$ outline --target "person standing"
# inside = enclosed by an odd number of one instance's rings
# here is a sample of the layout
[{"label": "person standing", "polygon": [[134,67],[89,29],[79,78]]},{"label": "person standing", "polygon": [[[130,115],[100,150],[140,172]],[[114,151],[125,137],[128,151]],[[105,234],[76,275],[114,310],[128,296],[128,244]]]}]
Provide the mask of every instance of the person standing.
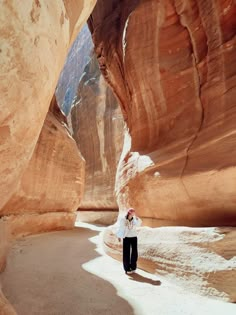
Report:
[{"label": "person standing", "polygon": [[142,220],[136,216],[135,215],[135,211],[133,208],[129,208],[127,212],[126,216],[120,220],[120,225],[117,234],[118,239],[120,242],[122,238],[123,240],[123,266],[126,274],[129,274],[134,273],[137,267],[138,251],[138,245],[137,232],[136,227],[141,226],[142,222]]}]

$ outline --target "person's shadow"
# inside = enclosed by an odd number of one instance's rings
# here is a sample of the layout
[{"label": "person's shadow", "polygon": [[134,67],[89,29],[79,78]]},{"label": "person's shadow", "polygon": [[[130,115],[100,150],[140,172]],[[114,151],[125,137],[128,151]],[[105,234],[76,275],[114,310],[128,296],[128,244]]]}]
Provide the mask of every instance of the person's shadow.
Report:
[{"label": "person's shadow", "polygon": [[143,276],[137,273],[134,273],[129,275],[131,279],[130,280],[136,281],[138,282],[147,283],[157,286],[161,285],[161,281],[157,280],[154,280]]}]

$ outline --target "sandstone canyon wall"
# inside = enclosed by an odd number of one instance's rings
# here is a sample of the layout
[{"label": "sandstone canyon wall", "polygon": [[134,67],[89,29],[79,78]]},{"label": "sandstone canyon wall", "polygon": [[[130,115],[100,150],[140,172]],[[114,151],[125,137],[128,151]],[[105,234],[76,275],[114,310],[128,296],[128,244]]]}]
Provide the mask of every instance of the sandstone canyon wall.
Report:
[{"label": "sandstone canyon wall", "polygon": [[0,149],[1,153],[0,178],[0,269],[4,268],[7,250],[10,239],[15,236],[59,228],[71,228],[75,218],[74,212],[80,201],[83,187],[82,183],[84,171],[84,162],[78,152],[75,144],[60,120],[55,118],[55,108],[48,112],[49,106],[54,93],[58,77],[68,50],[72,42],[93,9],[95,1],[74,1],[70,0],[51,2],[40,0],[22,2],[13,1],[4,1],[1,6],[0,15],[0,64],[1,78],[0,93],[1,97],[0,112]]},{"label": "sandstone canyon wall", "polygon": [[198,226],[211,225],[236,225],[236,199],[235,195],[236,169],[236,131],[235,127],[236,111],[236,8],[234,1],[224,0],[186,0],[148,0],[116,1],[98,0],[94,10],[89,20],[89,25],[95,46],[95,50],[102,73],[119,100],[122,112],[128,128],[117,176],[117,194],[120,210],[130,206],[137,208],[138,214],[145,218],[150,219],[149,224],[158,225],[158,219],[162,224],[180,224]]},{"label": "sandstone canyon wall", "polygon": [[[10,223],[14,222],[17,232],[12,231],[12,234],[19,234],[21,224],[24,232],[32,231],[40,231],[51,229],[56,229],[60,227],[68,227],[72,228],[75,220],[75,212],[81,200],[84,186],[84,173],[85,163],[79,152],[75,142],[65,127],[65,117],[62,115],[54,97],[47,115],[41,132],[33,154],[29,163],[20,180],[17,191],[15,193],[1,210],[0,212],[2,216],[9,216],[6,220]],[[30,224],[30,219],[38,220],[38,224]],[[61,221],[58,227],[58,219],[61,215]],[[45,226],[39,221],[44,219]],[[45,214],[49,215],[34,216],[38,214]],[[52,221],[55,216],[55,223]],[[19,222],[19,227],[16,223]]]},{"label": "sandstone canyon wall", "polygon": [[86,24],[82,29],[71,47],[69,52],[65,63],[60,75],[55,92],[58,104],[65,114],[66,116],[69,114],[73,101],[77,94],[77,90],[84,68],[89,61],[90,60],[93,46],[91,35]]},{"label": "sandstone canyon wall", "polygon": [[[47,115],[41,132],[33,154],[26,169],[23,174],[19,183],[17,190],[6,204],[1,210],[0,229],[0,272],[5,268],[8,249],[12,239],[22,236],[48,231],[73,228],[76,217],[76,210],[80,201],[83,192],[85,163],[79,152],[75,142],[65,127],[65,118],[58,107],[54,97]],[[0,315],[15,314],[11,306],[0,291]]]},{"label": "sandstone canyon wall", "polygon": [[[84,1],[65,0],[55,1],[36,0],[23,2],[14,1],[5,1],[1,4],[0,17],[0,75],[1,79],[0,92],[1,97],[0,110],[0,149],[1,153],[0,178],[0,272],[4,269],[9,243],[13,237],[49,230],[72,227],[75,219],[75,211],[80,201],[83,187],[84,162],[77,150],[75,143],[69,135],[59,116],[54,106],[48,113],[49,106],[55,90],[56,84],[68,50],[72,42],[83,25],[86,21],[94,6],[96,0]],[[0,286],[0,314],[16,314],[1,292]]]},{"label": "sandstone canyon wall", "polygon": [[112,92],[106,83],[99,69],[96,56],[93,56],[85,68],[78,88],[77,97],[72,108],[70,117],[73,131],[73,136],[86,162],[85,182],[84,195],[80,206],[80,210],[113,210],[117,209],[116,199],[114,193],[116,168],[120,157],[123,143],[124,126],[123,119],[120,108]]},{"label": "sandstone canyon wall", "polygon": [[71,42],[86,20],[96,1],[74,1],[70,0],[53,2],[35,0],[25,2],[23,6],[19,1],[4,2],[1,7],[0,17],[1,59],[0,57],[1,80],[0,92],[1,96],[1,125],[0,134],[1,156],[2,162],[0,168],[1,179],[0,184],[1,197],[0,208],[4,206],[17,189],[17,185],[30,160],[40,133],[56,86],[57,80]]}]

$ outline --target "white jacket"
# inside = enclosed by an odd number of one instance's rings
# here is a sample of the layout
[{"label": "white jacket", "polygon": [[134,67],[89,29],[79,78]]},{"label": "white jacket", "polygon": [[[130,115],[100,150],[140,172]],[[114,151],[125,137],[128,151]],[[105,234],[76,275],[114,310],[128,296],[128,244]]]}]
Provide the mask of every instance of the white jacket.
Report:
[{"label": "white jacket", "polygon": [[136,237],[137,236],[137,232],[136,227],[137,227],[141,226],[142,222],[143,221],[139,218],[134,216],[133,218],[134,219],[130,221],[125,218],[121,218],[118,231],[116,234],[118,238],[132,237]]}]

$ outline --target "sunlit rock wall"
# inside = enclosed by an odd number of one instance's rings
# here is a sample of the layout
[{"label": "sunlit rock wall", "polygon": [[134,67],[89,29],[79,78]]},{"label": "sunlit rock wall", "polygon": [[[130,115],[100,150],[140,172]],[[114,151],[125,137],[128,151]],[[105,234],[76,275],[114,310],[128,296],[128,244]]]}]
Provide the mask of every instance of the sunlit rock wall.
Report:
[{"label": "sunlit rock wall", "polygon": [[[14,0],[1,2],[0,19],[0,93],[1,97],[0,106],[0,149],[1,153],[0,176],[0,189],[1,193],[0,204],[0,269],[4,268],[8,244],[14,234],[15,236],[62,228],[71,228],[75,219],[75,213],[66,211],[75,210],[80,201],[81,191],[70,191],[67,179],[66,184],[61,185],[65,192],[56,182],[62,184],[63,180],[57,173],[52,173],[58,171],[66,180],[65,172],[68,154],[72,154],[70,160],[75,164],[69,167],[69,177],[73,178],[77,188],[80,184],[71,172],[82,168],[83,161],[76,150],[75,144],[69,136],[62,124],[48,110],[67,53],[72,42],[87,19],[95,4],[96,0],[82,1],[67,0],[51,1],[40,0],[28,1],[19,1]],[[2,314],[15,314],[1,293],[0,296],[0,306]],[[71,194],[73,197],[69,204],[65,206]],[[68,151],[63,149],[64,144]],[[57,214],[63,209],[63,213]],[[64,138],[63,147],[61,142]],[[47,146],[50,142],[52,147]],[[84,178],[80,178],[81,183]]]},{"label": "sunlit rock wall", "polygon": [[85,163],[79,151],[75,142],[67,130],[65,122],[63,122],[64,117],[58,108],[54,97],[50,110],[47,115],[34,152],[30,161],[20,181],[17,191],[1,210],[1,215],[7,215],[11,214],[18,215],[52,212],[71,212],[76,211],[82,198],[84,186],[84,179]]},{"label": "sunlit rock wall", "polygon": [[69,47],[71,43],[86,20],[93,8],[95,1],[75,1],[69,0],[52,2],[35,0],[22,2],[16,1],[4,1],[1,6],[0,15],[0,63],[1,79],[0,92],[1,96],[0,125],[0,141],[1,159],[0,172],[1,176],[0,185],[1,194],[0,209],[4,206],[18,188],[18,184],[32,156],[48,110],[50,102],[54,93],[57,81]]},{"label": "sunlit rock wall", "polygon": [[235,126],[236,110],[236,5],[233,1],[222,0],[216,1],[194,0],[188,1],[180,0],[116,1],[98,0],[89,22],[90,27],[101,71],[119,100],[123,115],[128,127],[128,131],[118,171],[116,188],[120,210],[133,205],[140,215],[151,220],[153,225],[159,224],[210,225],[236,225],[236,197],[235,193],[236,171],[236,131]]}]

